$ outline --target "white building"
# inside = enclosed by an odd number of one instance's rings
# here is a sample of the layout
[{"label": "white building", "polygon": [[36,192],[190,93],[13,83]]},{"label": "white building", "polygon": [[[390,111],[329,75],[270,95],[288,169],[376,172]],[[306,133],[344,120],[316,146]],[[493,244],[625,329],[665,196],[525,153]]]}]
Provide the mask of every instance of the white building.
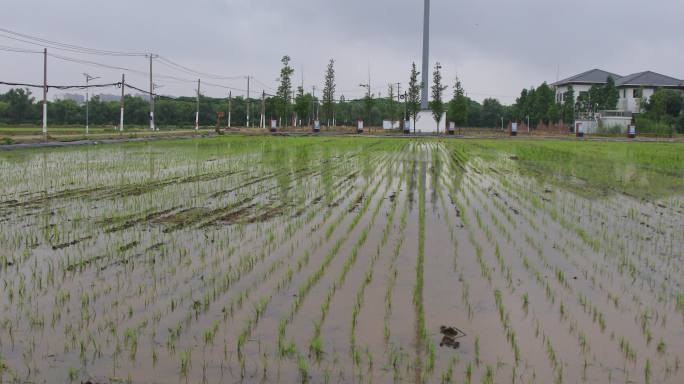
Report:
[{"label": "white building", "polygon": [[619,99],[615,110],[609,111],[597,111],[576,115],[574,127],[580,125],[586,133],[594,133],[601,127],[608,129],[617,127],[624,133],[632,122],[632,114],[641,113],[643,101],[649,100],[656,90],[660,88],[671,89],[680,92],[684,98],[684,81],[649,71],[641,72],[626,76],[623,76],[598,69],[594,69],[551,84],[555,89],[556,103],[563,103],[567,91],[572,86],[575,98],[574,102],[575,106],[581,96],[588,94],[593,85],[605,85],[609,77],[613,79],[619,94]]},{"label": "white building", "polygon": [[572,85],[575,96],[575,104],[580,96],[589,92],[593,85],[603,85],[607,83],[608,77],[612,77],[615,81],[616,86],[619,92],[619,100],[617,106],[618,111],[631,114],[641,112],[641,102],[648,99],[652,96],[656,89],[663,88],[673,89],[680,92],[684,97],[684,80],[678,79],[649,71],[641,72],[633,74],[627,76],[623,76],[598,69],[594,69],[551,84],[555,87],[556,96],[556,100],[559,104],[564,102],[564,95]]}]

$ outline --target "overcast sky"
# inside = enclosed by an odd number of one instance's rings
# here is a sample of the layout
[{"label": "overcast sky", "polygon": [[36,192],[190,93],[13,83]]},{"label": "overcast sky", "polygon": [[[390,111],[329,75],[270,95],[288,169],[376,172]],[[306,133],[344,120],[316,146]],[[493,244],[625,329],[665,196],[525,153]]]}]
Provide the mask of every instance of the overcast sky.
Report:
[{"label": "overcast sky", "polygon": [[[254,75],[253,90],[273,92],[280,69],[280,58],[286,54],[292,56],[296,85],[301,82],[302,66],[306,88],[321,87],[326,63],[331,57],[336,60],[338,92],[351,99],[364,93],[358,84],[367,81],[369,68],[374,91],[387,95],[387,83],[407,83],[411,62],[421,63],[423,0],[128,0],[106,1],[82,0],[2,0],[0,27],[25,34],[76,45],[107,50],[157,53],[175,62],[199,71],[229,76]],[[596,67],[624,75],[649,69],[678,78],[684,78],[684,2],[678,0],[432,0],[431,63],[442,62],[445,81],[451,85],[456,74],[460,77],[468,94],[476,100],[494,96],[505,104],[512,103],[522,88],[567,77]],[[38,55],[0,52],[0,81],[40,83],[42,79],[42,57]],[[104,82],[118,82],[122,72],[49,58],[48,83],[83,83],[83,72],[102,77]],[[57,54],[148,72],[146,58],[97,56],[49,50]],[[176,95],[193,95],[195,85],[159,77],[160,93]],[[155,73],[196,81],[195,76],[155,63]],[[127,80],[141,88],[149,88],[145,74],[128,73]],[[36,49],[40,47],[8,39],[0,32],[0,45]],[[205,80],[239,89],[246,88],[245,80]],[[211,96],[224,96],[228,90],[208,86],[202,92]]]}]

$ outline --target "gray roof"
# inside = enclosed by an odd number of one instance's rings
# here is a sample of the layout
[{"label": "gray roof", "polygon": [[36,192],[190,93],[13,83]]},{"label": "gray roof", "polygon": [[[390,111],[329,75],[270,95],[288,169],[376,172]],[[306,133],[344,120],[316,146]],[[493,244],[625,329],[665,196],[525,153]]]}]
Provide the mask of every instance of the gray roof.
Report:
[{"label": "gray roof", "polygon": [[569,84],[604,84],[609,76],[613,78],[617,81],[619,79],[623,76],[598,69],[593,69],[580,74],[579,74],[557,82],[552,84],[554,86]]},{"label": "gray roof", "polygon": [[680,87],[684,86],[684,81],[650,71],[645,71],[626,76],[621,78],[616,81],[616,86],[642,86],[665,87]]}]

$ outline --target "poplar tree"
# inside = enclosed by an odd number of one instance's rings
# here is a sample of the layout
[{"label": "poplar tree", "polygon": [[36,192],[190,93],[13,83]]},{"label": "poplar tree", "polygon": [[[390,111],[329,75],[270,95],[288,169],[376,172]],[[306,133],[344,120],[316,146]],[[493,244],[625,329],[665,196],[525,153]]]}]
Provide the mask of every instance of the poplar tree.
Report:
[{"label": "poplar tree", "polygon": [[418,77],[421,73],[417,71],[417,69],[415,62],[412,65],[407,95],[406,107],[408,116],[412,122],[412,126],[415,134],[416,126],[416,121],[418,113],[420,110],[420,101],[421,83],[418,82]]},{"label": "poplar tree", "polygon": [[445,110],[444,105],[442,98],[442,93],[447,87],[442,85],[441,65],[438,61],[435,65],[433,73],[433,84],[431,88],[432,92],[431,91],[432,100],[430,103],[430,107],[432,111],[434,119],[437,125],[437,132],[439,132],[439,123]]},{"label": "poplar tree", "polygon": [[289,101],[291,93],[292,83],[291,78],[295,70],[289,65],[291,58],[286,55],[280,60],[283,65],[279,78],[280,84],[277,91],[276,100],[277,98],[276,110],[280,118],[288,116],[290,104]]},{"label": "poplar tree", "polygon": [[336,85],[335,78],[334,59],[330,59],[329,63],[326,70],[325,79],[325,83],[323,91],[323,102],[322,106],[324,118],[327,120],[327,124],[330,125],[330,121],[334,116],[334,98]]}]

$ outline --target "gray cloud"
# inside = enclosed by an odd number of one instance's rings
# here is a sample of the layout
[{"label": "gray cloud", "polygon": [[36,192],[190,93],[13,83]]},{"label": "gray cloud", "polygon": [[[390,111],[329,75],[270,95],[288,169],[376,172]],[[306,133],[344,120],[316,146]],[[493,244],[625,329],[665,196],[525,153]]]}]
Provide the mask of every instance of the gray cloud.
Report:
[{"label": "gray cloud", "polygon": [[[133,51],[153,51],[184,65],[201,71],[235,76],[251,74],[259,81],[252,89],[275,88],[282,54],[290,54],[296,69],[296,83],[300,82],[300,69],[303,65],[306,88],[321,84],[326,63],[331,57],[337,60],[338,88],[348,97],[356,97],[364,91],[357,85],[366,80],[369,67],[375,89],[385,94],[388,82],[407,82],[411,61],[420,65],[422,5],[421,0],[234,0],[98,1],[72,0],[50,1],[4,0],[0,23],[5,28],[45,38],[99,49]],[[574,74],[596,67],[623,74],[649,69],[679,78],[684,78],[684,51],[681,47],[681,38],[684,34],[684,2],[673,0],[638,1],[634,0],[574,1],[544,0],[433,0],[431,62],[440,61],[444,67],[446,79],[450,84],[457,73],[469,94],[476,99],[493,96],[506,103],[511,103],[522,88]],[[42,78],[42,62],[39,56],[0,52],[0,80],[39,83]],[[49,83],[80,83],[84,70],[116,82],[121,71],[89,67],[51,59],[49,66]],[[61,53],[67,55],[147,71],[145,58],[112,58]],[[160,78],[163,94],[192,95],[194,85]],[[194,76],[177,72],[158,63],[155,72],[193,80]],[[130,81],[143,88],[147,88],[145,75],[129,74]],[[246,88],[243,80],[216,81],[240,89]],[[223,96],[228,91],[218,88],[207,88],[205,94]],[[0,45],[28,46],[0,37]]]}]

